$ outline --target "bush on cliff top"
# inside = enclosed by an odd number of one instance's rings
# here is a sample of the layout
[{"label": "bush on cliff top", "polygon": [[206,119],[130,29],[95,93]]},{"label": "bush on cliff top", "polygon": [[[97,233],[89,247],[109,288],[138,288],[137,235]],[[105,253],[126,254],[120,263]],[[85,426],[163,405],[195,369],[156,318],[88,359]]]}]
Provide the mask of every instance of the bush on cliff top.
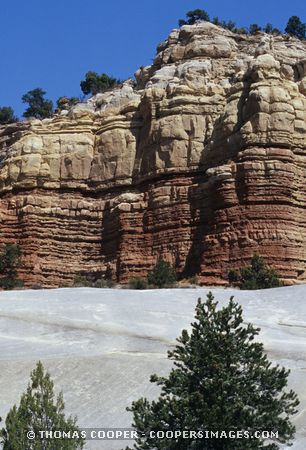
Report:
[{"label": "bush on cliff top", "polygon": [[[281,34],[281,31],[269,23],[263,28],[257,24],[251,24],[249,28],[241,27],[237,27],[235,23],[231,20],[227,21],[221,20],[220,21],[218,17],[214,17],[211,21],[209,15],[206,11],[200,9],[196,9],[186,13],[186,19],[179,19],[179,26],[188,25],[192,25],[199,21],[207,21],[222,27],[231,31],[238,34],[250,34],[252,35],[258,32],[263,31],[269,34]],[[302,40],[306,38],[306,23],[303,23],[298,16],[291,16],[288,21],[287,25],[285,29],[285,33],[289,35],[294,36]]]},{"label": "bush on cliff top", "polygon": [[2,106],[4,107],[0,107],[0,124],[4,124],[4,125],[15,122],[18,120],[16,116],[15,118],[14,111],[11,107],[7,106]]},{"label": "bush on cliff top", "polygon": [[238,270],[230,270],[228,275],[229,283],[240,286],[241,289],[246,290],[266,289],[269,288],[279,287],[283,285],[276,271],[267,267],[266,263],[262,257],[255,254],[251,261],[251,266],[249,267],[242,268]]},{"label": "bush on cliff top", "polygon": [[90,94],[95,95],[99,93],[102,93],[114,87],[119,84],[120,84],[120,80],[103,73],[99,76],[96,72],[90,71],[85,74],[85,79],[80,82],[82,92],[86,95]]},{"label": "bush on cliff top", "polygon": [[[217,309],[218,303],[214,301],[213,295],[209,293],[205,302],[198,301],[196,309],[195,322],[191,324],[191,333],[184,329],[174,350],[168,352],[168,358],[174,362],[174,366],[167,377],[151,376],[150,381],[161,387],[161,393],[157,400],[150,401],[144,397],[134,401],[129,409],[133,414],[133,427],[139,432],[134,449],[187,450],[193,449],[210,450],[257,450],[261,449],[278,450],[280,444],[289,443],[296,431],[291,422],[291,416],[296,413],[299,402],[295,392],[286,389],[289,371],[279,366],[272,366],[264,351],[263,345],[254,339],[261,331],[250,324],[244,324],[241,306],[234,302],[232,297],[227,305],[221,309]],[[263,436],[255,436],[254,432],[262,430],[278,433],[271,442]],[[182,436],[182,430],[201,430],[204,436],[196,435]],[[241,430],[249,432],[248,436],[232,436],[233,430]],[[170,433],[163,438],[159,435],[158,430]],[[169,438],[174,432],[179,433],[176,438]],[[205,436],[205,431],[214,435]]]},{"label": "bush on cliff top", "polygon": [[187,25],[192,25],[198,21],[199,20],[210,21],[208,13],[204,10],[198,9],[195,10],[193,10],[186,13],[186,20],[182,19],[179,20],[179,26]]}]

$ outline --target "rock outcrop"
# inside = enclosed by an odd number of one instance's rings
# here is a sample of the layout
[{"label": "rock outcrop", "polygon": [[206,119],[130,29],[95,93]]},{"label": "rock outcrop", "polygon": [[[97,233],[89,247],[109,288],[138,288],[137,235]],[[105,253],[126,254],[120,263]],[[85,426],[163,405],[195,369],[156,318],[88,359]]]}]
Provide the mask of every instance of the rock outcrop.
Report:
[{"label": "rock outcrop", "polygon": [[20,274],[26,285],[40,284],[47,287],[71,284],[77,274],[90,273],[97,277],[109,276],[122,283],[134,276],[144,276],[160,255],[171,262],[182,277],[198,274],[200,281],[207,284],[227,284],[227,270],[247,264],[254,252],[260,253],[281,275],[287,284],[306,281],[306,43],[296,39],[259,33],[254,36],[237,35],[204,21],[172,32],[167,40],[159,45],[154,63],[137,71],[136,82],[129,80],[120,88],[98,95],[50,119],[19,122],[0,129],[0,243],[17,242],[22,247],[24,264]]}]

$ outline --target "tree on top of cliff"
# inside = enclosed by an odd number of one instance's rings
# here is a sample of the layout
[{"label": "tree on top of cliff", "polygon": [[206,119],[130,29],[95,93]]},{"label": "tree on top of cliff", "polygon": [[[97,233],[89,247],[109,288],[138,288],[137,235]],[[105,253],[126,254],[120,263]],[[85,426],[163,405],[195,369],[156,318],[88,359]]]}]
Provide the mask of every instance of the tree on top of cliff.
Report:
[{"label": "tree on top of cliff", "polygon": [[306,39],[306,23],[302,23],[301,19],[297,16],[291,16],[288,21],[285,31],[288,34],[296,37],[300,39]]},{"label": "tree on top of cliff", "polygon": [[198,9],[195,10],[193,10],[186,13],[187,20],[181,19],[179,21],[179,26],[188,25],[192,25],[196,23],[199,20],[210,21],[208,13],[204,10]]},{"label": "tree on top of cliff", "polygon": [[98,93],[102,93],[120,84],[120,80],[103,73],[99,76],[96,72],[90,71],[85,74],[85,79],[80,82],[82,92],[86,95],[90,94],[95,95]]},{"label": "tree on top of cliff", "polygon": [[28,103],[28,107],[24,113],[23,116],[27,118],[34,118],[41,119],[50,118],[53,113],[53,105],[52,101],[44,98],[44,96],[46,93],[43,89],[37,88],[30,91],[23,95],[22,100],[24,103]]},{"label": "tree on top of cliff", "polygon": [[15,118],[14,111],[11,107],[3,106],[5,107],[0,107],[0,124],[7,124],[15,122],[18,120],[16,116]]},{"label": "tree on top of cliff", "polygon": [[261,27],[257,24],[251,24],[249,28],[249,33],[252,35],[256,34],[257,32],[261,31]]},{"label": "tree on top of cliff", "polygon": [[[21,397],[19,406],[14,405],[8,414],[5,423],[5,427],[1,431],[1,438],[3,446],[3,450],[28,450],[33,449],[56,450],[75,450],[84,448],[84,442],[81,437],[79,428],[76,425],[76,418],[65,418],[64,409],[64,403],[62,393],[59,394],[56,400],[54,398],[54,384],[48,372],[45,373],[42,363],[39,361],[31,374],[31,379],[26,391]],[[41,436],[41,431],[50,432],[59,431],[73,434],[74,432],[77,439],[51,439],[45,436]],[[33,433],[33,440],[27,437],[28,432]],[[81,438],[77,438],[77,433]]]},{"label": "tree on top of cliff", "polygon": [[[286,443],[294,437],[295,429],[290,420],[290,416],[294,415],[299,402],[295,393],[286,389],[289,371],[279,366],[272,366],[264,352],[263,344],[254,341],[260,330],[251,324],[244,324],[241,307],[231,299],[225,307],[218,309],[212,293],[208,293],[206,302],[197,301],[195,322],[191,324],[191,333],[184,329],[174,350],[168,352],[168,358],[174,361],[174,366],[167,377],[152,376],[150,381],[161,386],[161,393],[157,400],[151,402],[145,398],[134,401],[128,411],[132,411],[134,421],[133,426],[138,432],[135,448],[139,450],[159,449],[168,450],[201,450],[247,450],[264,449],[275,450],[279,448],[278,443]],[[263,430],[275,433],[273,443],[263,436],[254,436],[254,432]],[[182,430],[187,432],[194,431],[202,432],[202,435],[182,437]],[[243,438],[232,436],[238,430],[244,430]],[[157,435],[159,430],[170,433],[163,439]],[[211,432],[219,433],[219,438],[210,435]],[[170,438],[171,434],[177,432],[177,437]],[[205,432],[209,433],[210,438],[206,437]]]}]

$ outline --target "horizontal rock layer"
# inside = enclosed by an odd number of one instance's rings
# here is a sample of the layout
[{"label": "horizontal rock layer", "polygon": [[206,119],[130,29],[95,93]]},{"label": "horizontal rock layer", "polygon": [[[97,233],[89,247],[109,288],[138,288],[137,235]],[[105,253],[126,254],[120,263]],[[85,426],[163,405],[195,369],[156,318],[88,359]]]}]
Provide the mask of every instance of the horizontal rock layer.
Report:
[{"label": "horizontal rock layer", "polygon": [[226,284],[228,270],[248,264],[254,252],[260,253],[281,275],[287,284],[306,280],[306,186],[306,44],[295,39],[258,33],[254,36],[237,35],[205,22],[172,31],[167,40],[159,45],[157,55],[152,66],[141,68],[136,74],[137,82],[127,81],[122,87],[94,97],[50,119],[26,121],[0,128],[0,243],[17,242],[23,249],[23,266],[20,274],[27,286],[38,284],[48,287],[72,284],[76,275],[88,273],[95,277],[106,276],[123,283],[133,276],[144,276],[153,266],[158,256],[162,256],[171,262],[182,277],[198,274],[200,281],[207,284]]}]

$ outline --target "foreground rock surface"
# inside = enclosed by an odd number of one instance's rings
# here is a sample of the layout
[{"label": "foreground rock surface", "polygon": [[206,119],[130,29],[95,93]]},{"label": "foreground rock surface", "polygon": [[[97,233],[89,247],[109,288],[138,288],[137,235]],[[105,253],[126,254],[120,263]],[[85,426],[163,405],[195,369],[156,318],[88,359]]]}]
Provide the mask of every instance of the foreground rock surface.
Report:
[{"label": "foreground rock surface", "polygon": [[277,270],[288,284],[306,280],[306,230],[305,186],[306,166],[306,44],[293,38],[260,34],[253,36],[237,35],[206,22],[172,31],[166,42],[160,43],[153,66],[140,68],[136,74],[137,82],[128,81],[120,88],[94,97],[51,119],[14,124],[0,130],[0,243],[19,242],[24,254],[24,268],[21,275],[27,287],[36,284],[48,287],[71,284],[77,274],[86,272],[124,282],[134,276],[144,276],[159,256],[164,256],[184,278],[198,273],[200,281],[207,284],[226,284],[228,270],[246,265],[256,250]]},{"label": "foreground rock surface", "polygon": [[[197,297],[206,298],[207,288],[146,291],[84,289],[0,292],[0,323],[2,331],[0,337],[0,416],[4,418],[14,403],[19,401],[21,394],[26,388],[30,373],[39,358],[51,373],[57,390],[63,390],[68,414],[77,414],[79,424],[83,427],[130,427],[132,417],[124,408],[142,396],[155,398],[158,393],[149,380],[151,373],[166,374],[170,368],[166,355],[183,328],[188,328],[193,319]],[[221,306],[227,303],[231,295],[243,306],[245,322],[251,322],[261,328],[259,339],[264,345],[270,360],[290,369],[289,386],[298,393],[300,401],[299,411],[294,420],[298,432],[293,446],[284,448],[295,450],[304,450],[306,446],[306,318],[306,285],[302,285],[261,291],[243,291],[214,289],[213,293]],[[127,443],[122,441],[88,441],[86,449],[115,450],[124,449]]]}]

